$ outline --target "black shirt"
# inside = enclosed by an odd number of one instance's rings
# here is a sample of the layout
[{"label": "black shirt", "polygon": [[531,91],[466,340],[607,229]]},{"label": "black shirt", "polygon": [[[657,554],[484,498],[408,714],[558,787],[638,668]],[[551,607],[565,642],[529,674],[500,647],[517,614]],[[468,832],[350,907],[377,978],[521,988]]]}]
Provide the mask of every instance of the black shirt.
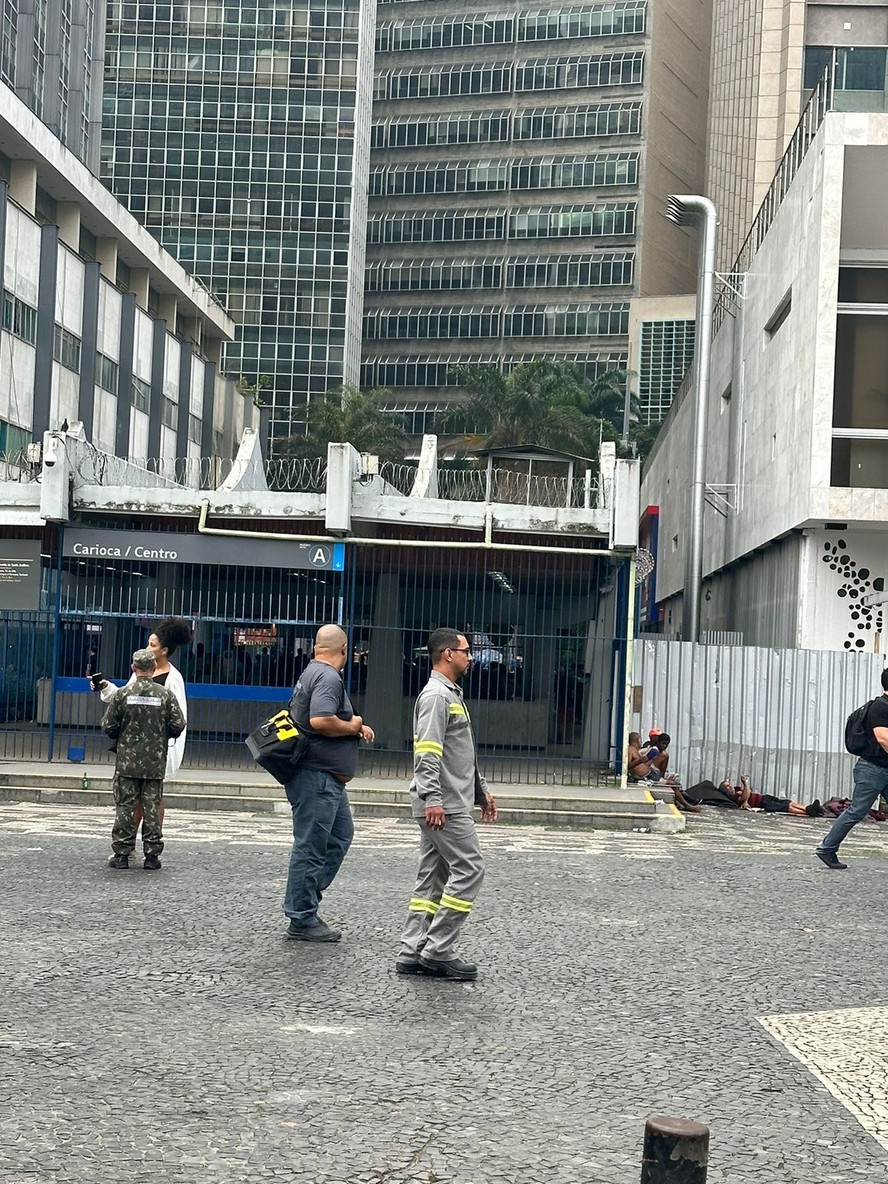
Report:
[{"label": "black shirt", "polygon": [[297,727],[310,738],[301,768],[326,771],[341,781],[347,781],[354,777],[357,765],[358,736],[326,737],[312,731],[309,722],[312,717],[335,716],[344,721],[350,721],[355,714],[339,673],[329,664],[312,659],[296,685],[290,705],[290,709]]},{"label": "black shirt", "polygon": [[[867,727],[873,729],[877,727],[888,728],[888,695],[884,694],[872,702],[867,717]],[[882,767],[888,767],[888,752],[880,748],[877,755],[865,758],[872,763]]]}]

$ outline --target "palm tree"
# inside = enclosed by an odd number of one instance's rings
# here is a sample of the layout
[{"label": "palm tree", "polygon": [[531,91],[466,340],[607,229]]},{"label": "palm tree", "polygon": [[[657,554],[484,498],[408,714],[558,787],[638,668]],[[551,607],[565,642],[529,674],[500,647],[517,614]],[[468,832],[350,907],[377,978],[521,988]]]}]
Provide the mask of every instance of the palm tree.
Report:
[{"label": "palm tree", "polygon": [[622,421],[625,384],[625,371],[609,371],[591,382],[579,365],[540,358],[503,372],[496,364],[459,366],[454,371],[466,396],[443,417],[441,426],[445,428],[458,422],[470,422],[474,435],[462,437],[463,447],[500,447],[534,445],[586,456],[596,456],[601,438],[616,439]]},{"label": "palm tree", "polygon": [[290,436],[277,443],[274,449],[275,456],[301,458],[326,457],[328,444],[332,442],[349,442],[359,452],[378,455],[381,461],[402,462],[408,443],[401,418],[383,410],[385,404],[393,400],[392,392],[386,388],[373,388],[365,392],[348,383],[312,400],[308,409],[308,434]]}]

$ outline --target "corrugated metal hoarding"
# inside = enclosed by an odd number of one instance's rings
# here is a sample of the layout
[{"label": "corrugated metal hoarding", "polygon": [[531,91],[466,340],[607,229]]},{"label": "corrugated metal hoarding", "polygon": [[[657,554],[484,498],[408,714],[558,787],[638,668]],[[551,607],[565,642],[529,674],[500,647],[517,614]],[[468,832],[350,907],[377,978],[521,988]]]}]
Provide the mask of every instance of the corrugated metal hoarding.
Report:
[{"label": "corrugated metal hoarding", "polygon": [[672,735],[670,766],[682,775],[684,784],[749,774],[756,789],[807,802],[816,797],[850,796],[853,758],[843,749],[844,722],[855,707],[881,693],[880,676],[886,660],[877,654],[696,644],[676,641],[644,639],[636,642],[633,677],[636,707],[632,726],[646,736],[648,728],[656,726]]}]

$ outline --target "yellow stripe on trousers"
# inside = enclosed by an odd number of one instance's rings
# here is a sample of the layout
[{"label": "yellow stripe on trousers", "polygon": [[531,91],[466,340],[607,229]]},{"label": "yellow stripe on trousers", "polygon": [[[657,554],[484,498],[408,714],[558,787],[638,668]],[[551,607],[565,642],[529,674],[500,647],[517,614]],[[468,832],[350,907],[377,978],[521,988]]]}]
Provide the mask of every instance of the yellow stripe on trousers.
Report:
[{"label": "yellow stripe on trousers", "polygon": [[473,906],[473,902],[454,897],[444,893],[441,898],[441,907],[450,909],[454,911],[466,913],[470,912]]},{"label": "yellow stripe on trousers", "polygon": [[409,911],[414,911],[425,912],[433,916],[438,912],[440,905],[436,902],[431,900],[420,898],[411,898],[409,906]]}]

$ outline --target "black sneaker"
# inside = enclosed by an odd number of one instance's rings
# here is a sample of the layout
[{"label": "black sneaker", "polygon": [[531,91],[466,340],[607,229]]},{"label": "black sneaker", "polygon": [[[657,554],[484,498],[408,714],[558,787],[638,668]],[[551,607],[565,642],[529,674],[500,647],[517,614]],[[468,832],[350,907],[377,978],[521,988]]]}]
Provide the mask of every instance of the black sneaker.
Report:
[{"label": "black sneaker", "polygon": [[287,933],[287,937],[298,940],[321,943],[333,943],[341,940],[341,932],[332,928],[319,919],[314,924],[307,926],[300,926],[291,920]]},{"label": "black sneaker", "polygon": [[129,857],[125,854],[115,854],[110,857],[108,861],[109,868],[116,870],[127,870],[129,867]]},{"label": "black sneaker", "polygon": [[143,866],[145,870],[153,871],[154,870],[160,870],[162,866],[160,859],[156,854],[150,854],[145,857]]},{"label": "black sneaker", "polygon": [[438,960],[430,959],[420,955],[419,962],[426,975],[434,977],[442,977],[458,981],[474,981],[477,977],[477,967],[473,964],[464,962],[458,959],[446,960]]},{"label": "black sneaker", "polygon": [[835,852],[830,852],[817,849],[814,854],[829,868],[833,870],[845,870],[849,865],[839,860]]},{"label": "black sneaker", "polygon": [[399,956],[396,961],[395,966],[396,975],[424,975],[426,972],[418,956]]}]

